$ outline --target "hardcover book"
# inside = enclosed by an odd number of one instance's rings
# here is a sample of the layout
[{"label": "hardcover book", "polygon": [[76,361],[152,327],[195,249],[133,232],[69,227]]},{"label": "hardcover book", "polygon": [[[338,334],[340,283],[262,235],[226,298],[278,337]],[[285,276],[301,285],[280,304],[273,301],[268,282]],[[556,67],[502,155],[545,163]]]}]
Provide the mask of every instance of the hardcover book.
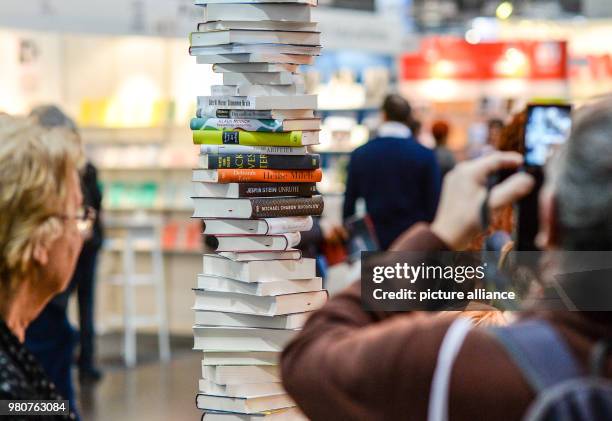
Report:
[{"label": "hardcover book", "polygon": [[195,54],[197,64],[236,64],[259,63],[272,63],[279,64],[281,63],[299,65],[308,65],[314,63],[314,57],[309,55],[299,54],[260,53],[244,53],[240,54],[232,53],[209,53],[203,52],[199,54]]},{"label": "hardcover book", "polygon": [[199,156],[198,167],[204,169],[277,169],[282,170],[286,169],[307,170],[313,170],[319,168],[320,164],[320,156],[317,154],[309,154],[300,156],[294,155],[278,155],[256,154],[207,154]]},{"label": "hardcover book", "polygon": [[308,258],[303,258],[299,260],[259,261],[238,262],[213,254],[205,254],[203,257],[203,274],[208,275],[225,277],[246,282],[265,282],[273,280],[302,279],[308,279],[316,277],[315,260]]},{"label": "hardcover book", "polygon": [[317,28],[318,26],[316,22],[300,22],[278,21],[247,21],[226,20],[222,21],[211,21],[199,23],[197,28],[199,32],[213,31],[230,30],[255,30],[278,31],[290,31],[313,32],[317,32]]},{"label": "hardcover book", "polygon": [[258,4],[245,2],[237,3],[230,3],[220,4],[212,2],[206,4],[204,11],[204,21],[255,21],[253,22],[265,21],[311,22],[311,6],[302,4],[293,4],[277,2],[265,3]]},{"label": "hardcover book", "polygon": [[281,198],[226,199],[212,198],[193,198],[195,208],[193,217],[200,218],[269,218],[295,216],[320,215],[323,211],[324,204],[322,196],[319,195],[308,198],[291,197]]},{"label": "hardcover book", "polygon": [[303,197],[309,197],[318,194],[315,183],[229,183],[225,184],[215,183],[207,183],[193,182],[193,197],[239,198],[278,197],[294,196]]},{"label": "hardcover book", "polygon": [[190,45],[193,47],[214,46],[226,44],[284,44],[312,46],[320,46],[320,34],[317,32],[300,32],[286,31],[229,29],[227,30],[218,30],[203,32],[192,32],[190,35]]},{"label": "hardcover book", "polygon": [[[287,119],[283,120],[265,119],[254,119],[226,118],[207,117],[203,118],[192,118],[190,126],[192,130],[236,130],[249,131],[272,132],[309,131],[316,131],[320,129],[320,119],[315,118],[309,119]],[[209,152],[212,153],[222,153],[220,152]],[[257,152],[261,154],[267,152]]]},{"label": "hardcover book", "polygon": [[[311,110],[317,108],[317,95],[297,95],[292,97],[282,96],[236,97],[198,96],[198,108],[214,110],[221,109],[248,110]],[[214,115],[206,113],[204,115]],[[252,117],[256,119],[262,117]]]},{"label": "hardcover book", "polygon": [[212,117],[221,118],[248,119],[264,119],[280,120],[303,119],[310,119],[314,118],[314,113],[312,109],[290,109],[280,110],[276,109],[266,110],[247,110],[221,109],[214,107],[203,106],[198,108],[196,116],[202,118]]},{"label": "hardcover book", "polygon": [[285,217],[258,219],[204,219],[204,233],[209,235],[222,234],[255,234],[266,235],[311,230],[313,226],[313,220],[311,216],[301,216],[297,217]]},{"label": "hardcover book", "polygon": [[194,144],[232,145],[259,146],[288,146],[295,147],[319,144],[319,131],[303,131],[281,132],[270,133],[266,132],[256,132],[216,130],[193,130],[193,140]]}]

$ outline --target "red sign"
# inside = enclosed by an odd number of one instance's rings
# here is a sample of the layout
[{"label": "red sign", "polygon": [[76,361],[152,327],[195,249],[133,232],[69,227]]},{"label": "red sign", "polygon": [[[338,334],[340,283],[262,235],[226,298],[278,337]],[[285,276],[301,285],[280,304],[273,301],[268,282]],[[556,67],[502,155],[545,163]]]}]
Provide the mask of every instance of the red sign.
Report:
[{"label": "red sign", "polygon": [[538,80],[552,80],[567,79],[568,73],[567,42],[563,41],[544,41],[486,42],[471,44],[460,38],[448,37],[435,37],[424,40],[418,53],[404,55],[401,59],[401,80],[443,79],[466,80],[484,80],[512,78]]}]

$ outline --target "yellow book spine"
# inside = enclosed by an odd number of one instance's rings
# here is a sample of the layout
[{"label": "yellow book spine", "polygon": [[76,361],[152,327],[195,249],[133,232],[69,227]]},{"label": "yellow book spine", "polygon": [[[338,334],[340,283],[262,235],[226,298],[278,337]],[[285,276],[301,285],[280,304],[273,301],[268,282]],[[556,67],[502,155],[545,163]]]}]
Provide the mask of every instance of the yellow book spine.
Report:
[{"label": "yellow book spine", "polygon": [[240,131],[195,130],[193,133],[193,144],[227,145],[264,146],[284,146],[297,147],[302,146],[302,131],[297,131],[278,133],[254,132]]}]

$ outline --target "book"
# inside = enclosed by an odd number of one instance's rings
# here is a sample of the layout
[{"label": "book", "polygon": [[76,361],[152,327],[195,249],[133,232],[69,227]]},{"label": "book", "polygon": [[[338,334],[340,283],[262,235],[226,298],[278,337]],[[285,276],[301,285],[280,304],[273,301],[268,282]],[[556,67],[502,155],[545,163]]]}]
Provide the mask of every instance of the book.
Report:
[{"label": "book", "polygon": [[271,63],[264,62],[260,63],[223,63],[213,64],[213,72],[218,73],[236,72],[241,73],[245,73],[250,72],[254,73],[259,72],[290,72],[294,73],[298,72],[299,67],[297,64],[279,63]]},{"label": "book", "polygon": [[316,154],[294,155],[278,155],[256,154],[207,154],[199,156],[198,164],[198,168],[205,169],[281,169],[313,170],[320,167],[320,155]]},{"label": "book", "polygon": [[323,306],[327,299],[327,291],[318,291],[288,294],[272,296],[260,296],[237,293],[209,291],[194,288],[195,296],[194,310],[220,311],[267,316],[272,316],[313,311]]},{"label": "book", "polygon": [[216,170],[202,169],[195,169],[193,172],[192,181],[200,182],[223,183],[239,183],[246,182],[250,183],[265,182],[276,182],[280,183],[289,182],[300,182],[309,183],[321,181],[322,173],[320,169],[312,170],[279,170],[257,169],[220,169]]},{"label": "book", "polygon": [[[271,3],[279,3],[300,4],[304,4],[312,6],[317,6],[317,0],[240,0],[241,3],[248,4]],[[236,2],[236,0],[195,0],[194,5],[206,6],[210,4],[231,4]]]},{"label": "book", "polygon": [[284,408],[292,407],[296,405],[287,394],[271,395],[245,398],[241,397],[236,397],[218,396],[199,393],[196,398],[196,404],[198,409],[207,410],[214,409],[212,410],[230,411],[249,414]]},{"label": "book", "polygon": [[212,381],[218,384],[228,384],[280,382],[280,374],[278,366],[260,366],[256,365],[248,366],[241,365],[237,366],[210,366],[202,364],[202,378],[208,380]]},{"label": "book", "polygon": [[309,65],[314,63],[314,57],[309,55],[299,54],[257,53],[248,53],[236,54],[232,53],[228,54],[211,54],[204,53],[200,54],[196,54],[196,64],[237,64],[260,63],[267,63],[282,64],[280,63],[299,65]]},{"label": "book", "polygon": [[313,220],[311,216],[302,216],[298,217],[286,217],[258,219],[204,219],[204,234],[210,235],[221,234],[254,234],[267,235],[301,231],[308,231],[312,229],[313,225]]},{"label": "book", "polygon": [[272,155],[304,155],[308,152],[306,147],[269,146],[255,146],[233,145],[200,145],[200,154],[209,154],[232,153],[256,153]]},{"label": "book", "polygon": [[239,21],[231,18],[235,20],[208,21],[199,23],[197,27],[197,32],[232,30],[250,30],[283,31],[317,32],[318,24],[315,22],[301,22],[279,21]]},{"label": "book", "polygon": [[196,325],[205,325],[235,327],[247,327],[277,329],[301,329],[311,313],[309,312],[292,314],[272,317],[213,311],[201,311],[195,310],[195,321]]},{"label": "book", "polygon": [[246,119],[260,119],[264,120],[268,119],[277,120],[306,119],[310,119],[314,118],[314,111],[310,109],[298,110],[299,109],[271,110],[245,110],[219,109],[215,107],[199,107],[196,113],[197,117],[204,118],[210,117],[223,118]]},{"label": "book", "polygon": [[194,208],[193,218],[235,218],[239,219],[258,218],[269,218],[295,216],[321,215],[323,211],[324,205],[323,197],[319,195],[308,198],[296,197],[264,198],[228,199],[216,198],[193,198]]},{"label": "book", "polygon": [[277,4],[273,3],[263,4],[251,4],[245,3],[230,3],[222,4],[208,3],[204,9],[204,21],[285,21],[306,23],[311,22],[311,7],[303,4]]},{"label": "book", "polygon": [[234,366],[245,365],[255,365],[259,366],[264,365],[278,365],[280,353],[274,352],[203,352],[202,365],[210,365],[214,366],[223,365],[230,365]]},{"label": "book", "polygon": [[[206,379],[200,379],[198,384],[200,392],[220,396],[232,396],[241,397],[262,396],[279,394],[285,392],[280,382],[250,383],[233,385],[221,385]],[[268,352],[244,352],[236,353],[214,352],[204,352],[203,364],[208,358],[212,358],[212,361],[220,361],[235,360],[231,357],[223,358],[224,355],[242,354],[247,355],[274,355],[273,359],[278,359],[278,353]],[[247,360],[261,361],[261,358],[253,357]],[[226,365],[224,364],[209,364],[212,365]],[[215,355],[221,355],[216,358]]]},{"label": "book", "polygon": [[202,421],[308,421],[308,419],[301,413],[297,407],[294,407],[272,411],[268,411],[258,414],[246,414],[227,412],[208,411],[202,416]]},{"label": "book", "polygon": [[282,251],[251,251],[223,252],[219,252],[219,255],[235,261],[255,261],[278,260],[299,260],[302,256],[301,251],[296,249],[289,249]]},{"label": "book", "polygon": [[[240,96],[232,96],[228,97],[224,96],[197,96],[198,108],[213,110],[222,109],[249,110],[311,110],[317,108],[317,95],[297,95],[292,97],[280,96],[248,96],[244,97]],[[216,114],[210,114],[207,112],[203,114],[213,116]],[[225,117],[222,115],[215,115],[218,117]],[[272,118],[281,118],[279,117],[269,117]],[[263,118],[261,117],[252,117],[255,118]],[[284,114],[289,116],[289,113]]]},{"label": "book", "polygon": [[284,44],[314,46],[320,46],[320,32],[301,32],[285,31],[228,29],[226,30],[216,30],[204,32],[192,32],[190,35],[190,44],[192,47],[213,46],[228,44]]},{"label": "book", "polygon": [[295,247],[299,244],[301,237],[299,232],[289,233],[273,235],[247,235],[243,236],[231,235],[218,235],[213,238],[217,244],[215,251],[219,252],[224,251],[283,251]]},{"label": "book", "polygon": [[300,280],[295,280],[273,281],[257,283],[247,283],[226,278],[214,276],[198,275],[197,284],[197,288],[209,291],[225,292],[240,293],[249,295],[266,296],[271,296],[291,294],[303,292],[319,291],[322,290],[322,279],[318,277],[310,279]]},{"label": "book", "polygon": [[[293,83],[295,84],[273,85],[260,84],[250,85],[212,85],[210,91],[212,96],[280,96],[301,95],[305,94],[305,86],[301,83]],[[268,73],[260,73],[264,75]]]},{"label": "book", "polygon": [[301,55],[316,56],[320,55],[321,50],[320,46],[299,45],[291,44],[274,44],[270,43],[258,44],[241,44],[230,43],[226,44],[193,46],[189,47],[189,53],[193,56],[205,55],[244,54],[250,54],[254,53],[263,54],[280,54]]},{"label": "book", "polygon": [[[199,350],[211,352],[221,351],[228,352],[258,351],[271,352],[281,352],[284,347],[294,336],[296,331],[292,330],[232,327],[193,326],[194,338],[194,350]],[[216,380],[213,377],[208,380],[221,384],[227,384]]]},{"label": "book", "polygon": [[297,260],[261,261],[238,262],[213,254],[205,254],[203,257],[203,267],[202,274],[225,277],[246,282],[263,282],[275,280],[302,279],[308,279],[316,277],[315,260],[310,258],[304,258]]},{"label": "book", "polygon": [[217,145],[232,144],[250,146],[291,146],[295,147],[319,144],[319,131],[303,131],[281,132],[270,133],[264,132],[258,132],[215,130],[193,130],[192,135],[194,144],[210,144]]},{"label": "book", "polygon": [[[316,118],[306,119],[286,119],[282,120],[266,119],[225,118],[207,117],[196,117],[191,120],[190,126],[192,130],[239,130],[248,131],[273,132],[308,131],[315,131],[320,129],[320,119]],[[265,152],[260,152],[248,151],[251,153],[267,153]],[[201,152],[204,153],[223,153],[221,152]],[[283,153],[275,153],[275,155],[283,155]],[[236,153],[246,153],[244,152],[233,152]]]},{"label": "book", "polygon": [[225,183],[227,184],[194,182],[192,190],[192,197],[240,198],[277,197],[293,196],[308,197],[318,194],[315,183]]},{"label": "book", "polygon": [[304,79],[302,74],[294,74],[290,72],[284,72],[264,73],[249,72],[245,73],[222,73],[223,85],[279,85],[304,84]]}]

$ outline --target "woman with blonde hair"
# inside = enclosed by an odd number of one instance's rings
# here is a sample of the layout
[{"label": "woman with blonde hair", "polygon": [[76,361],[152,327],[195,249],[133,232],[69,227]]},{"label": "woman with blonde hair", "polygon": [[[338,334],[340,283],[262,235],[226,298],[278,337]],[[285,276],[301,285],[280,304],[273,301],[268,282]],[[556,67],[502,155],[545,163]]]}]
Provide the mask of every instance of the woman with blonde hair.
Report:
[{"label": "woman with blonde hair", "polygon": [[[65,289],[70,279],[85,236],[91,227],[92,211],[83,209],[77,168],[82,161],[82,153],[78,143],[70,132],[62,129],[44,129],[30,120],[0,114],[0,400],[57,400],[61,398],[35,359],[23,345],[25,331],[30,323],[53,296]],[[75,419],[74,413],[70,411],[63,415],[57,415],[57,419]]]}]

